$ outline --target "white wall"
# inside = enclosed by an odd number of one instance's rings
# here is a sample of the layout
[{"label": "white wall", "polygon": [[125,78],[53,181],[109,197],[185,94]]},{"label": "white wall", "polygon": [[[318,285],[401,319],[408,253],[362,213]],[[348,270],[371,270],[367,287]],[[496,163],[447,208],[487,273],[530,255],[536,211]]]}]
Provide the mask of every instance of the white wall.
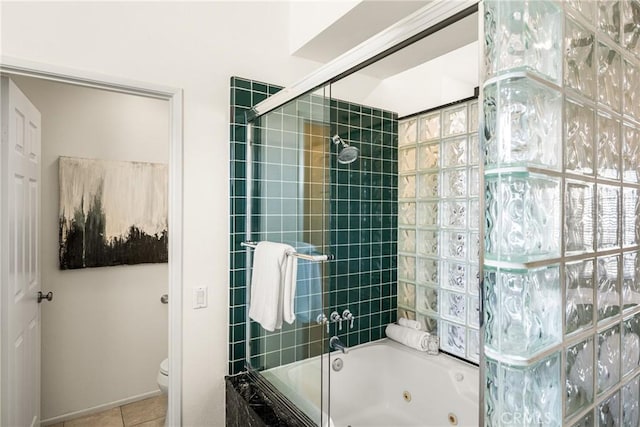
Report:
[{"label": "white wall", "polygon": [[159,364],[167,355],[167,306],[160,303],[160,295],[167,292],[168,278],[167,264],[146,264],[61,271],[58,267],[58,225],[59,203],[58,158],[62,156],[161,163],[168,163],[169,135],[169,102],[28,78],[14,77],[15,82],[42,114],[42,184],[41,259],[43,292],[54,292],[54,301],[42,304],[42,421],[159,391],[155,380]]},{"label": "white wall", "polygon": [[[138,3],[118,2],[60,3],[2,2],[0,51],[4,55],[184,89],[184,212],[185,216],[183,350],[183,421],[186,426],[224,426],[224,376],[227,372],[228,282],[229,76],[235,75],[288,85],[318,67],[317,63],[289,56],[288,4],[279,2]],[[208,286],[210,304],[206,309],[194,310],[190,308],[192,287]]]}]

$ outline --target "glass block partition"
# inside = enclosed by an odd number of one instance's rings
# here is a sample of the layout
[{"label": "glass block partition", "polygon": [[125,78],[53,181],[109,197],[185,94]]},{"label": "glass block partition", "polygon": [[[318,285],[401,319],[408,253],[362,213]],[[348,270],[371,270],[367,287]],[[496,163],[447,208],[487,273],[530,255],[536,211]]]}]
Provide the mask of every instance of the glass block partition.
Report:
[{"label": "glass block partition", "polygon": [[398,315],[420,321],[426,330],[439,335],[441,348],[450,353],[475,362],[479,359],[479,222],[478,115],[478,103],[475,99],[461,102],[404,119],[399,122],[399,227],[398,246],[399,250]]},{"label": "glass block partition", "polygon": [[640,124],[640,1],[496,1],[484,2],[484,67],[482,143],[484,154],[484,386],[484,417],[486,426],[518,425],[571,426],[640,426],[640,258],[639,148]]}]

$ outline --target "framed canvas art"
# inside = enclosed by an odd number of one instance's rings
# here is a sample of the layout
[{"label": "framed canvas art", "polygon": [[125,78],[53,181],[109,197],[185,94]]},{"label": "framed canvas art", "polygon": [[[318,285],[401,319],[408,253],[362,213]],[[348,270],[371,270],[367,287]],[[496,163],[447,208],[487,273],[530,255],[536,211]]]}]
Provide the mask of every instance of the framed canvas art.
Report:
[{"label": "framed canvas art", "polygon": [[145,263],[163,263],[168,261],[168,223],[167,218],[168,190],[168,170],[166,164],[100,160],[66,157],[59,157],[60,208],[59,213],[59,260],[61,269],[71,269]]}]

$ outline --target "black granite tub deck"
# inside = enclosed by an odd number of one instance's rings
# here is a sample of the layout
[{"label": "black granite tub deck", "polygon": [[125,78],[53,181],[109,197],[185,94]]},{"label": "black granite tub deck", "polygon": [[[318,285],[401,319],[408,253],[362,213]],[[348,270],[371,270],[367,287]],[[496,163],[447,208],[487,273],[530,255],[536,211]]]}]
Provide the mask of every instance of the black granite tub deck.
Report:
[{"label": "black granite tub deck", "polygon": [[258,374],[251,372],[244,372],[239,374],[226,377],[226,427],[318,427],[315,423]]}]

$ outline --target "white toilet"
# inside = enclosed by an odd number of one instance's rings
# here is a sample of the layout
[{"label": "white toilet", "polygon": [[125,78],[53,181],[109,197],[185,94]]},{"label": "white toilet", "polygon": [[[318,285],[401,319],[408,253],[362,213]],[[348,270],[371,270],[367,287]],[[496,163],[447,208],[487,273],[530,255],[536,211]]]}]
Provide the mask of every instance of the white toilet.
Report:
[{"label": "white toilet", "polygon": [[163,394],[167,394],[168,390],[168,359],[164,359],[160,364],[159,371],[157,377],[157,382],[159,387]]},{"label": "white toilet", "polygon": [[[168,359],[164,359],[160,364],[159,371],[157,377],[157,382],[158,386],[162,393],[166,395],[168,392]],[[165,414],[165,427],[168,426],[168,414]]]}]

